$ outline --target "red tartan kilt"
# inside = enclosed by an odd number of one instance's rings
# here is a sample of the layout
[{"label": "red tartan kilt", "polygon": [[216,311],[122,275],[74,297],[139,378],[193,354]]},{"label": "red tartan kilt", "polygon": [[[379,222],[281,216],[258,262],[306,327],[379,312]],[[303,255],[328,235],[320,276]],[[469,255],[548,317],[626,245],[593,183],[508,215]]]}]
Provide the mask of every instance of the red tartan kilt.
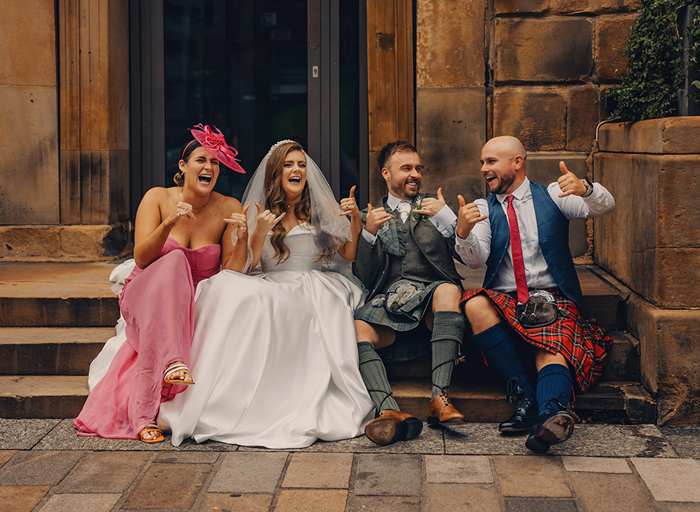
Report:
[{"label": "red tartan kilt", "polygon": [[463,294],[460,304],[463,311],[466,302],[478,294],[486,294],[502,318],[528,342],[536,347],[552,353],[560,353],[564,356],[573,372],[578,388],[584,392],[599,379],[608,358],[608,350],[612,340],[604,329],[592,319],[583,319],[575,303],[567,298],[557,289],[549,290],[555,297],[558,306],[561,310],[558,318],[554,323],[547,326],[534,328],[525,328],[516,320],[515,313],[517,300],[516,295],[498,291],[480,288],[467,291]]}]

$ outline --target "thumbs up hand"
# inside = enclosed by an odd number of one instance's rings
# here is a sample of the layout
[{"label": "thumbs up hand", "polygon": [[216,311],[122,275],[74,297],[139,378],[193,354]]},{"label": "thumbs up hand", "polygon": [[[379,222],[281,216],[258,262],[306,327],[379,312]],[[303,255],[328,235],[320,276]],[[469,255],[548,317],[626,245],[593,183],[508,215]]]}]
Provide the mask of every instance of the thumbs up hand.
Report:
[{"label": "thumbs up hand", "polygon": [[422,202],[418,208],[411,211],[417,214],[427,215],[431,217],[438,213],[446,204],[442,194],[441,188],[438,188],[437,193],[437,198],[431,198],[429,197],[423,198]]},{"label": "thumbs up hand", "polygon": [[562,192],[558,197],[563,197],[573,195],[582,196],[586,191],[586,187],[581,180],[576,177],[573,173],[568,170],[564,162],[560,160],[559,165],[562,175],[557,180]]}]

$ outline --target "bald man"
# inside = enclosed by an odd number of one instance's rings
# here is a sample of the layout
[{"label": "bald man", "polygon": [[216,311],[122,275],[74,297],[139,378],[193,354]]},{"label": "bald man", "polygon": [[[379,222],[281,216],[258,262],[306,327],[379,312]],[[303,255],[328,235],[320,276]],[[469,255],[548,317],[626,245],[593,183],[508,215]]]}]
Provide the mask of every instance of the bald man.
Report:
[{"label": "bald man", "polygon": [[[605,331],[592,320],[583,319],[579,311],[582,293],[568,244],[568,227],[570,219],[602,216],[614,208],[614,199],[602,185],[579,179],[560,161],[561,176],[547,187],[529,181],[526,175],[527,151],[516,137],[503,136],[490,139],[481,151],[481,172],[492,195],[466,205],[462,196],[458,196],[460,207],[456,232],[456,252],[472,269],[487,265],[483,288],[468,291],[462,296],[461,305],[471,326],[474,342],[484,354],[488,362],[507,382],[508,397],[511,402],[518,401],[515,414],[499,425],[499,432],[530,432],[525,445],[532,451],[543,454],[552,445],[566,441],[573,431],[574,419],[570,412],[574,379],[580,392],[585,392],[601,374],[611,340]],[[538,374],[536,386],[532,386],[515,346],[524,343],[531,345]]]}]

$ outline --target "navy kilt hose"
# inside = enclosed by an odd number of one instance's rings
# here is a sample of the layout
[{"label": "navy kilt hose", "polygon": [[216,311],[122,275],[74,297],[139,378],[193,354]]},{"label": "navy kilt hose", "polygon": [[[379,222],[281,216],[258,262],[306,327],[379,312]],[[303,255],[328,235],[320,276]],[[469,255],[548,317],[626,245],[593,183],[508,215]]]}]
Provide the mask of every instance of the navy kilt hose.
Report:
[{"label": "navy kilt hose", "polygon": [[587,391],[600,377],[608,358],[608,351],[612,340],[605,330],[596,323],[594,319],[583,319],[575,303],[567,298],[557,289],[548,289],[554,296],[560,310],[558,319],[552,324],[543,327],[525,328],[518,323],[515,316],[517,297],[516,292],[508,293],[488,289],[481,288],[466,291],[461,298],[460,305],[463,311],[465,302],[481,293],[486,294],[502,318],[528,342],[536,347],[552,353],[562,353],[574,374],[578,388],[583,392]]}]

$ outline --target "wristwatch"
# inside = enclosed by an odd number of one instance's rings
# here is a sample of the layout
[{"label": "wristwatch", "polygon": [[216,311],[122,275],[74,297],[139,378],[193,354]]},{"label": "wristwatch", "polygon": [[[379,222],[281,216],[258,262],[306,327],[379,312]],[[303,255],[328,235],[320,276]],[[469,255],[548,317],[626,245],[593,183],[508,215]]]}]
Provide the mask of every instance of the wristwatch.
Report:
[{"label": "wristwatch", "polygon": [[587,197],[591,195],[594,189],[593,185],[589,179],[585,177],[582,181],[586,189],[585,192],[580,196],[586,198]]}]

